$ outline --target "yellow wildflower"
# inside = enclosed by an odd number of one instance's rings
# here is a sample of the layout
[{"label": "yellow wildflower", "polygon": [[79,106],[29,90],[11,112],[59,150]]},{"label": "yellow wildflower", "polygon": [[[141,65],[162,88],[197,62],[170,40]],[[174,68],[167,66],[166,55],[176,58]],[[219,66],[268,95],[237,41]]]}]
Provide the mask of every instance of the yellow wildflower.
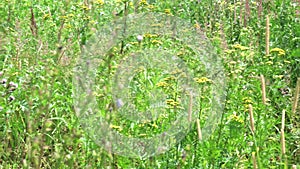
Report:
[{"label": "yellow wildflower", "polygon": [[146,33],[145,35],[144,33],[144,37],[149,38],[157,37],[159,35],[155,34]]},{"label": "yellow wildflower", "polygon": [[241,117],[237,116],[235,112],[233,112],[235,113],[229,116],[229,120],[232,120],[240,123],[244,123],[244,121]]},{"label": "yellow wildflower", "polygon": [[45,14],[43,17],[44,20],[50,18],[50,14]]},{"label": "yellow wildflower", "polygon": [[84,5],[79,6],[84,10],[86,10],[86,11],[91,9],[89,7],[85,5]]},{"label": "yellow wildflower", "polygon": [[283,75],[273,75],[273,78],[275,78],[281,79],[285,76]]},{"label": "yellow wildflower", "polygon": [[250,49],[247,47],[243,46],[239,44],[234,45],[232,47],[236,49],[245,50]]},{"label": "yellow wildflower", "polygon": [[151,5],[146,6],[150,9],[154,9],[154,7],[155,6]]},{"label": "yellow wildflower", "polygon": [[163,43],[161,41],[157,40],[152,40],[151,43],[156,44],[162,45],[161,44]]},{"label": "yellow wildflower", "polygon": [[131,7],[135,6],[134,5],[133,2],[130,2],[129,5]]},{"label": "yellow wildflower", "polygon": [[280,56],[283,55],[285,55],[285,51],[282,49],[278,48],[274,48],[269,51],[271,52],[278,52],[279,57]]},{"label": "yellow wildflower", "polygon": [[147,5],[147,3],[148,5],[147,0],[141,0],[140,3],[140,5]]},{"label": "yellow wildflower", "polygon": [[177,53],[177,56],[181,56],[185,53],[181,51]]},{"label": "yellow wildflower", "polygon": [[171,77],[167,77],[163,79],[164,81],[175,80],[175,77],[173,76],[169,76]]},{"label": "yellow wildflower", "polygon": [[161,87],[167,87],[168,85],[168,83],[164,82],[160,82],[156,84],[156,86]]},{"label": "yellow wildflower", "polygon": [[194,79],[197,83],[201,83],[212,82],[212,80],[207,78],[208,77],[202,77],[200,78],[194,78]]},{"label": "yellow wildflower", "polygon": [[252,98],[246,97],[242,99],[245,105],[246,104],[252,104],[254,102],[250,99]]},{"label": "yellow wildflower", "polygon": [[157,124],[156,126],[156,123],[150,125],[153,126],[151,127],[158,128]]},{"label": "yellow wildflower", "polygon": [[163,11],[167,14],[171,14],[171,10],[170,9],[166,9]]},{"label": "yellow wildflower", "polygon": [[268,61],[264,64],[271,65],[274,63],[272,61]]},{"label": "yellow wildflower", "polygon": [[230,54],[236,51],[234,50],[225,50],[224,52],[228,54]]},{"label": "yellow wildflower", "polygon": [[120,131],[124,130],[122,128],[122,127],[114,125],[110,125],[110,128],[119,130]]},{"label": "yellow wildflower", "polygon": [[195,25],[194,23],[194,27],[197,29],[200,29],[200,25],[197,23]]},{"label": "yellow wildflower", "polygon": [[179,102],[173,100],[173,99],[170,99],[166,100],[166,103],[169,105],[174,106],[174,107],[179,105]]},{"label": "yellow wildflower", "polygon": [[68,29],[72,28],[71,24],[66,24],[65,28]]},{"label": "yellow wildflower", "polygon": [[100,5],[104,5],[104,0],[97,0],[96,3]]}]

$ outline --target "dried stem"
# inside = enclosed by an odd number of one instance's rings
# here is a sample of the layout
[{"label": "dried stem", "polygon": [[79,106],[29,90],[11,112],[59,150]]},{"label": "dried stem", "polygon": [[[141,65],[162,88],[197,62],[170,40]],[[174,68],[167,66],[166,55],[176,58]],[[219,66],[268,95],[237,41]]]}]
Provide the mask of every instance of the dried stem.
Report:
[{"label": "dried stem", "polygon": [[298,78],[296,88],[294,97],[293,101],[292,112],[293,115],[296,113],[299,96],[300,88],[300,78]]},{"label": "dried stem", "polygon": [[31,23],[30,28],[32,33],[34,37],[37,37],[38,35],[38,29],[36,24],[35,17],[32,6],[30,9],[31,15],[31,19],[30,17]]},{"label": "dried stem", "polygon": [[200,142],[202,139],[202,133],[199,119],[197,117],[196,124],[197,122],[197,126],[198,138]]},{"label": "dried stem", "polygon": [[258,3],[257,8],[258,6],[258,17],[260,20],[262,11],[263,10],[262,5],[262,0],[259,0]]},{"label": "dried stem", "polygon": [[263,104],[266,104],[266,88],[265,79],[263,75],[260,76],[261,83],[262,97]]},{"label": "dried stem", "polygon": [[239,5],[240,9],[240,13],[238,14],[240,14],[239,19],[239,24],[242,28],[243,22],[243,10],[242,3],[240,7]]},{"label": "dried stem", "polygon": [[252,159],[253,165],[253,169],[257,169],[257,163],[256,159],[255,152],[252,152]]},{"label": "dried stem", "polygon": [[283,110],[282,113],[282,120],[281,125],[282,123],[281,128],[283,131],[285,127],[285,110]]},{"label": "dried stem", "polygon": [[246,0],[245,3],[245,7],[244,22],[244,27],[248,27],[247,26],[248,17],[250,17],[250,11],[249,0]]},{"label": "dried stem", "polygon": [[284,131],[285,130],[281,129],[281,149],[282,155],[285,155],[286,153],[285,142]]}]

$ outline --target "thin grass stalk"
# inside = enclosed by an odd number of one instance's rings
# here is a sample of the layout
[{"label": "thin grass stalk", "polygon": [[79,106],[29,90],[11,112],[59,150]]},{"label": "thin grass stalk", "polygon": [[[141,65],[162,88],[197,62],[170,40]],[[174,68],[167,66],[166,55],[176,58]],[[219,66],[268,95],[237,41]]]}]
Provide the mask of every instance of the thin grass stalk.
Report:
[{"label": "thin grass stalk", "polygon": [[253,165],[253,169],[257,169],[257,163],[256,159],[255,152],[252,152],[252,159]]},{"label": "thin grass stalk", "polygon": [[262,97],[263,104],[266,104],[266,88],[265,79],[263,75],[260,76],[261,83]]},{"label": "thin grass stalk", "polygon": [[243,15],[244,11],[242,10],[245,9],[241,6],[243,5],[242,3],[239,7],[239,13],[240,11],[239,15],[240,13],[239,18],[239,24],[242,28],[243,24]]},{"label": "thin grass stalk", "polygon": [[287,168],[287,162],[286,153],[285,138],[284,134],[285,122],[285,110],[283,110],[282,113],[282,120],[281,124],[282,122],[281,131],[281,150],[282,156],[285,160],[285,168]]},{"label": "thin grass stalk", "polygon": [[296,112],[299,98],[300,86],[300,78],[298,78],[295,92],[293,101],[292,112],[293,116]]},{"label": "thin grass stalk", "polygon": [[36,37],[38,36],[38,30],[36,22],[35,17],[32,6],[30,9],[31,17],[30,19],[31,23],[30,28],[33,36]]},{"label": "thin grass stalk", "polygon": [[254,135],[255,130],[255,126],[254,123],[255,125],[253,113],[253,108],[251,104],[249,104],[249,108],[250,120],[251,130]]},{"label": "thin grass stalk", "polygon": [[281,128],[281,149],[282,157],[284,160],[284,169],[288,169],[288,160],[286,154],[285,138],[285,137],[283,128],[282,130]]},{"label": "thin grass stalk", "polygon": [[269,16],[267,13],[266,20],[266,55],[269,55],[269,49],[270,35],[270,25]]},{"label": "thin grass stalk", "polygon": [[262,18],[261,17],[262,9],[263,11],[262,4],[262,0],[258,0],[257,9],[258,7],[257,11],[258,9],[258,19]]},{"label": "thin grass stalk", "polygon": [[285,130],[281,129],[281,152],[283,156],[286,154],[285,142],[284,131]]},{"label": "thin grass stalk", "polygon": [[202,133],[199,119],[197,118],[196,122],[197,126],[197,130],[199,142],[200,141],[202,140]]},{"label": "thin grass stalk", "polygon": [[282,118],[281,125],[282,123],[281,128],[283,131],[285,127],[285,110],[283,110],[282,113]]},{"label": "thin grass stalk", "polygon": [[244,27],[247,27],[248,17],[250,17],[250,11],[249,0],[246,0],[245,3],[245,7],[244,22]]}]

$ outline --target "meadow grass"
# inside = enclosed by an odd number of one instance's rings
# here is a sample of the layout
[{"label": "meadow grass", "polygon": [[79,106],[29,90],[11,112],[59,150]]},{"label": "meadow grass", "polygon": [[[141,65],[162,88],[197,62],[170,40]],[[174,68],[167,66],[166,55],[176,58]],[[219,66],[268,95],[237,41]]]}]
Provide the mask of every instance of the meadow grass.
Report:
[{"label": "meadow grass", "polygon": [[[296,80],[300,77],[299,16],[299,2],[295,0],[276,1],[200,1],[194,0],[188,1],[128,0],[58,1],[44,0],[37,3],[30,1],[5,0],[0,2],[0,120],[0,168],[189,168],[295,168],[300,166],[300,122],[299,98],[300,82]],[[215,48],[218,56],[222,60],[226,82],[226,99],[220,121],[212,134],[205,138],[201,127],[205,125],[211,97],[210,88],[215,82],[207,76],[203,63],[193,58],[195,54],[193,50],[181,43],[166,36],[145,33],[141,42],[137,41],[135,36],[128,37],[110,49],[99,66],[96,78],[98,82],[97,87],[96,99],[100,106],[101,116],[107,117],[108,112],[113,111],[119,106],[113,101],[114,97],[111,93],[114,88],[113,79],[118,69],[119,63],[132,52],[146,51],[161,48],[171,51],[184,61],[195,77],[194,82],[203,95],[199,96],[199,113],[193,118],[187,108],[185,119],[197,121],[182,140],[165,153],[147,158],[131,158],[114,154],[96,143],[86,131],[75,112],[76,106],[73,99],[73,78],[76,73],[74,69],[88,41],[95,33],[106,25],[125,15],[145,12],[155,12],[178,17],[191,23],[191,28],[203,32]],[[175,79],[181,72],[174,67],[173,74],[164,74],[162,68],[145,69],[139,66],[132,81],[127,83],[130,88],[123,93],[132,93],[128,97],[142,112],[153,101],[147,93],[150,89],[164,93],[169,98],[163,103],[156,103],[152,106],[168,106],[155,121],[147,121],[132,123],[119,114],[108,117],[112,129],[126,136],[145,138],[162,132],[168,128],[177,115],[179,107],[183,104],[178,96],[186,96],[188,101],[194,99],[188,95],[184,95],[180,79]],[[130,75],[123,71],[124,75]]]}]

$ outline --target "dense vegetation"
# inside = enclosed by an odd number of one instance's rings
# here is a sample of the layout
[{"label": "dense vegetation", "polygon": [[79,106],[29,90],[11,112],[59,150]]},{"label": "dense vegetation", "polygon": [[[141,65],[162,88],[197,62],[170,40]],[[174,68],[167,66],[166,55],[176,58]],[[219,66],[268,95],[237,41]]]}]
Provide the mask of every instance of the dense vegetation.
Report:
[{"label": "dense vegetation", "polygon": [[[300,75],[300,2],[296,0],[255,0],[210,0],[172,0],[168,1],[152,0],[70,0],[60,1],[44,0],[36,2],[31,1],[3,0],[0,4],[0,123],[0,168],[189,168],[285,168],[300,167],[300,110],[299,105]],[[208,137],[202,140],[199,136],[199,127],[192,125],[189,132],[167,152],[147,158],[133,158],[111,153],[95,142],[83,126],[75,111],[77,106],[74,102],[74,77],[78,73],[76,67],[89,40],[102,28],[127,15],[136,15],[149,12],[158,13],[170,16],[175,16],[189,23],[191,29],[203,32],[213,46],[218,57],[222,61],[224,77],[226,79],[224,109],[221,113],[214,132]],[[141,53],[159,48],[170,51],[185,62],[194,78],[193,85],[206,94],[199,95],[201,109],[193,120],[200,118],[201,126],[205,125],[208,110],[211,103],[211,90],[205,86],[214,86],[214,80],[205,69],[193,50],[184,44],[167,36],[154,34],[143,34],[142,37],[130,36],[115,44],[104,56],[98,67],[96,99],[100,107],[100,115],[105,116],[118,107],[111,92],[116,87],[112,80],[117,72],[125,76],[130,76],[126,70],[118,69],[118,64],[132,52]],[[154,121],[139,121],[132,123],[118,115],[108,118],[111,123],[110,127],[126,136],[144,138],[163,132],[174,119],[179,111],[184,99],[189,98],[178,85],[185,80],[174,78],[182,74],[179,69],[169,70],[165,75],[163,67],[152,68],[138,67],[132,81],[131,88],[123,91],[140,110],[145,110],[151,101],[146,94],[150,89],[164,93],[168,96],[162,115]],[[142,86],[150,82],[154,84],[147,89]],[[168,60],[160,60],[167,65]]]}]

